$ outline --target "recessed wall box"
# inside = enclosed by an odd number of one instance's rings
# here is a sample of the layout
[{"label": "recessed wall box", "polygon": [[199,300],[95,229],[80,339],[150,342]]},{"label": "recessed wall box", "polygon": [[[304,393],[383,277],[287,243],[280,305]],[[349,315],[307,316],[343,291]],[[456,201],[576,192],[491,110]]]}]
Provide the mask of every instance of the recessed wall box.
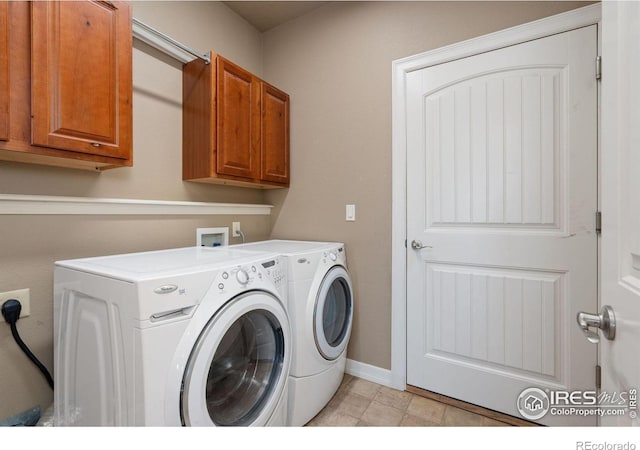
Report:
[{"label": "recessed wall box", "polygon": [[198,228],[196,234],[196,245],[209,247],[226,246],[228,245],[229,229],[228,227],[219,227],[217,228]]}]

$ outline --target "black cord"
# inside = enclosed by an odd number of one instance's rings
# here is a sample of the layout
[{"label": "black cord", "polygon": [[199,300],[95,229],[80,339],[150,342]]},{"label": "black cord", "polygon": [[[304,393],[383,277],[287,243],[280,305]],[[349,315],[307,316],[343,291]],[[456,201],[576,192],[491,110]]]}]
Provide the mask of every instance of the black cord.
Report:
[{"label": "black cord", "polygon": [[12,334],[17,344],[34,364],[35,364],[45,377],[52,390],[54,386],[53,379],[46,367],[40,362],[23,341],[19,335],[16,324],[20,314],[21,308],[19,301],[12,299],[6,301],[2,306],[2,314],[6,321],[9,323]]}]

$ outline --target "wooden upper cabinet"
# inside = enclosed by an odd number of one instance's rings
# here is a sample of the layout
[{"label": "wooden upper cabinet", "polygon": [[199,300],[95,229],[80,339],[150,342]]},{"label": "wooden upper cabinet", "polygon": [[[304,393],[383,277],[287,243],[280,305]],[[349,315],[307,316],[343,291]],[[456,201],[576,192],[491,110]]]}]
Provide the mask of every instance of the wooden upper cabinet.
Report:
[{"label": "wooden upper cabinet", "polygon": [[217,172],[221,174],[241,177],[253,180],[259,177],[260,113],[260,81],[257,77],[222,57],[217,57]]},{"label": "wooden upper cabinet", "polygon": [[8,3],[3,1],[0,5],[0,140],[9,140],[9,101],[10,97],[9,86],[9,61],[8,38]]},{"label": "wooden upper cabinet", "polygon": [[182,167],[183,180],[206,180],[214,177],[216,172],[216,160],[215,156],[216,141],[216,88],[215,63],[207,64],[199,58],[184,65],[183,70],[183,101],[182,120],[183,144]]},{"label": "wooden upper cabinet", "polygon": [[212,54],[212,61],[210,65],[198,59],[185,64],[183,71],[183,179],[187,180],[249,187],[268,188],[285,187],[289,185],[289,96],[256,76],[219,55]]},{"label": "wooden upper cabinet", "polygon": [[262,112],[261,165],[261,180],[269,181],[289,185],[289,95],[263,81],[261,94]]},{"label": "wooden upper cabinet", "polygon": [[34,1],[31,6],[31,110],[32,144],[35,145],[127,160],[131,159],[132,135],[132,55],[131,6],[124,2],[88,1]]}]

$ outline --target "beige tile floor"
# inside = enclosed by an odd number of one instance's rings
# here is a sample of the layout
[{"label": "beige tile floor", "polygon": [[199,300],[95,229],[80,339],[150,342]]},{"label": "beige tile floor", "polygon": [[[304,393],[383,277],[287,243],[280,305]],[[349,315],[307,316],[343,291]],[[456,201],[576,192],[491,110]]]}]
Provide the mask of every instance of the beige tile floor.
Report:
[{"label": "beige tile floor", "polygon": [[508,424],[413,394],[392,389],[349,375],[345,375],[342,383],[336,394],[323,410],[306,425],[309,426],[463,426],[509,426]]}]

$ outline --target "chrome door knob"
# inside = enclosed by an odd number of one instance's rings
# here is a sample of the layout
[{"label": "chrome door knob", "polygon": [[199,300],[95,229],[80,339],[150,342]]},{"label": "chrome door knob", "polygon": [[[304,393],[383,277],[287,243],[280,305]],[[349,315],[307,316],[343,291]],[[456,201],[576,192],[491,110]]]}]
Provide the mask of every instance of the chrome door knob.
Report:
[{"label": "chrome door knob", "polygon": [[[597,329],[600,329],[605,338],[609,340],[614,340],[616,332],[616,321],[614,312],[611,306],[606,305],[601,308],[600,314],[595,314],[580,312],[577,315],[577,320],[578,324],[584,333],[588,341],[592,343],[600,343],[600,338]],[[596,328],[595,332],[589,328]]]},{"label": "chrome door knob", "polygon": [[416,250],[420,250],[426,248],[432,248],[432,247],[427,245],[423,245],[421,241],[417,240],[413,240],[411,243],[411,245],[412,249]]}]

